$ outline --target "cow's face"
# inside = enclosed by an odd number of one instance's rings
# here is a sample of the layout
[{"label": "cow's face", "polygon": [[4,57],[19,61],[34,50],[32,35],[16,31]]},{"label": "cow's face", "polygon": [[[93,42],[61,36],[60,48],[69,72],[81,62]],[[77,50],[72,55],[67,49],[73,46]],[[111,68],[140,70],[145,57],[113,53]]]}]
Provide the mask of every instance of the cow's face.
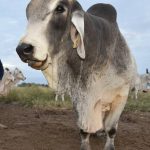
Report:
[{"label": "cow's face", "polygon": [[[28,22],[26,33],[22,39],[21,40],[18,47],[17,48],[17,52],[22,60],[23,61],[33,68],[42,70],[46,69],[49,64],[52,63],[53,56],[60,52],[61,48],[60,48],[64,41],[68,38],[69,38],[71,27],[70,25],[73,6],[75,4],[75,0],[32,0],[27,7],[26,11]],[[70,36],[70,40],[72,36],[72,40],[73,39],[78,36],[74,29],[72,32],[75,35]]]},{"label": "cow's face", "polygon": [[22,81],[26,80],[26,78],[21,71],[17,68],[16,68],[14,72],[14,77],[15,79],[24,80]]}]

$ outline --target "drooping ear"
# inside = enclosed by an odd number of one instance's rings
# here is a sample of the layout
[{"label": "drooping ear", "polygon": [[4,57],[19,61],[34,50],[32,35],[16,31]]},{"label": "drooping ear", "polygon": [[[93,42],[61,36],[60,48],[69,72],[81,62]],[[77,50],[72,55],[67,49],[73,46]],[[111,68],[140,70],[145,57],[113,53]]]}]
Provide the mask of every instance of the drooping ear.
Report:
[{"label": "drooping ear", "polygon": [[81,11],[75,11],[72,15],[71,23],[72,21],[71,30],[71,39],[73,43],[73,48],[78,50],[77,51],[77,52],[80,57],[80,58],[85,59],[86,55],[85,53],[84,38],[84,13]]}]

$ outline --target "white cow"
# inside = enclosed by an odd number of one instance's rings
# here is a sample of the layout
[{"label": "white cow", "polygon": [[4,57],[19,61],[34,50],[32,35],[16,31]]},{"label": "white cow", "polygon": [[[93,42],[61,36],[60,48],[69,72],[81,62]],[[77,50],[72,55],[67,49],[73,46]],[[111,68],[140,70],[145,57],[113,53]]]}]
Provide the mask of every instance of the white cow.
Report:
[{"label": "white cow", "polygon": [[21,71],[17,68],[16,67],[13,74],[14,78],[14,81],[9,83],[9,85],[8,83],[6,90],[7,88],[7,93],[9,93],[20,81],[24,81],[26,78]]},{"label": "white cow", "polygon": [[13,84],[13,85],[17,85],[20,81],[22,81],[26,80],[26,78],[23,74],[22,71],[20,71],[17,67],[14,71],[14,79],[15,77]]},{"label": "white cow", "polygon": [[0,82],[0,95],[3,96],[7,95],[8,89],[7,91],[7,86],[12,82],[14,81],[14,77],[11,71],[7,68],[5,68],[4,71],[4,75],[1,81]]}]

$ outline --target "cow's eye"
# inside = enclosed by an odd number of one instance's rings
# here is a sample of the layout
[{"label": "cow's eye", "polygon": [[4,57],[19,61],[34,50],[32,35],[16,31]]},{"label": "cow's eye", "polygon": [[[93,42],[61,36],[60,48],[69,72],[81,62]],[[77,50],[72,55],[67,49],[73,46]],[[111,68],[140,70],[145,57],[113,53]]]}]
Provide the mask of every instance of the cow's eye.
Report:
[{"label": "cow's eye", "polygon": [[66,10],[65,9],[62,5],[58,5],[55,10],[57,13],[62,13]]}]

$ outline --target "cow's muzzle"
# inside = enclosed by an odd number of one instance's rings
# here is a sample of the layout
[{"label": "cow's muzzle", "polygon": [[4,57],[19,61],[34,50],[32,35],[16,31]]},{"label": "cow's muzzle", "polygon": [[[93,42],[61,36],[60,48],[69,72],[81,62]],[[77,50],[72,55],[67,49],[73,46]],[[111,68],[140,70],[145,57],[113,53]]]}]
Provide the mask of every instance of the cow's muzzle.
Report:
[{"label": "cow's muzzle", "polygon": [[28,63],[29,66],[35,69],[39,70],[43,70],[47,68],[48,66],[48,61],[47,63],[48,57],[48,55],[45,60],[42,61],[40,60],[35,59],[33,55],[34,53],[34,46],[30,45],[31,44],[22,43],[21,45],[20,43],[16,49],[17,52],[19,56],[23,62]]},{"label": "cow's muzzle", "polygon": [[33,55],[33,53],[34,47],[32,45],[24,43],[21,44],[20,43],[16,49],[17,52],[22,61],[26,63],[28,59],[29,60],[32,59]]}]

